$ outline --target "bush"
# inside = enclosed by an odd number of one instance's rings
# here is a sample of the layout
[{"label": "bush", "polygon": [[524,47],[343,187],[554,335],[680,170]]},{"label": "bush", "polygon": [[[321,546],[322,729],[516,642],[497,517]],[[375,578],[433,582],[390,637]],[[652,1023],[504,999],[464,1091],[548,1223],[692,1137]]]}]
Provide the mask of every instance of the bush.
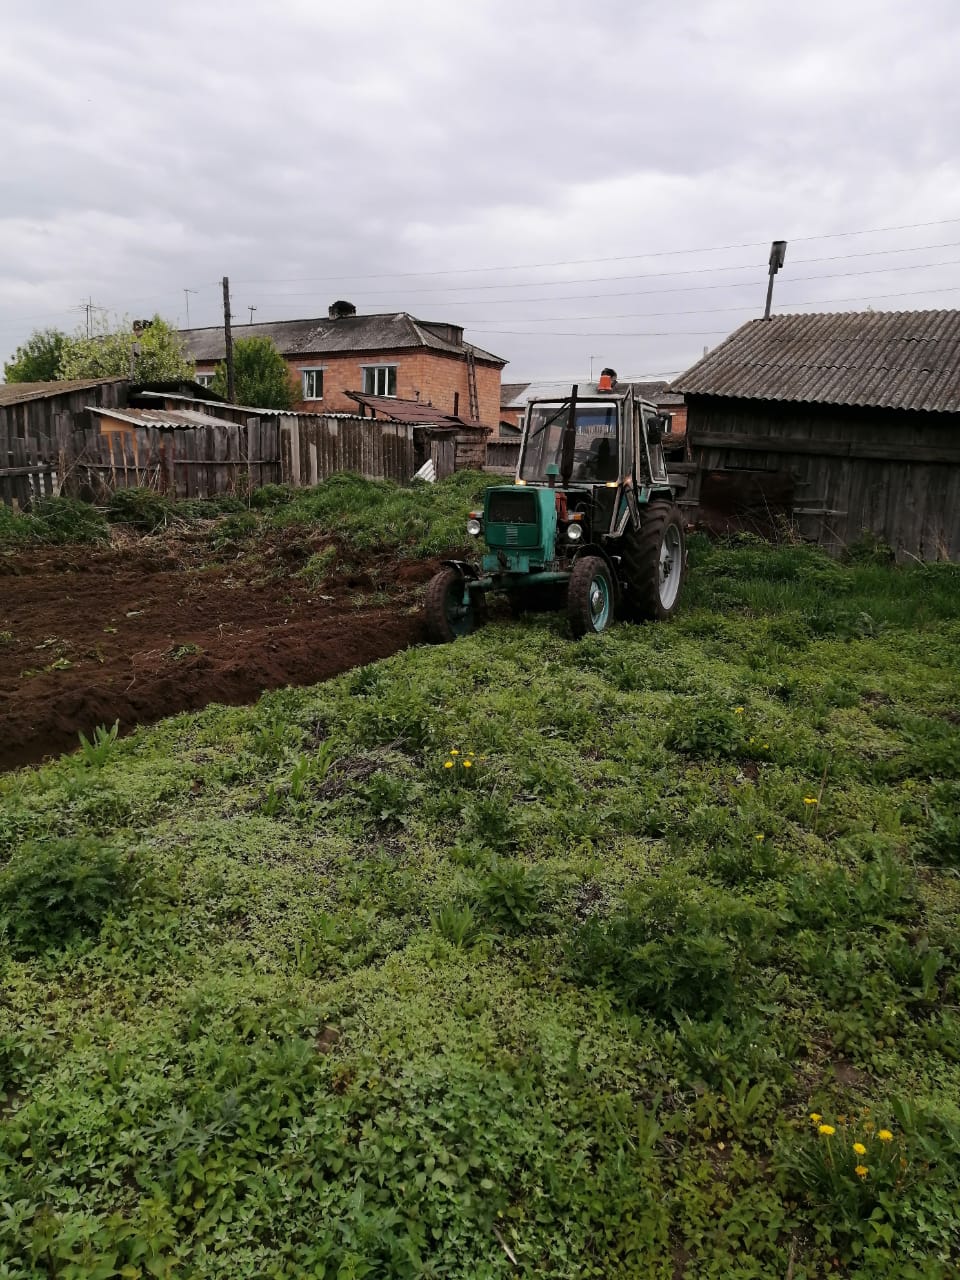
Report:
[{"label": "bush", "polygon": [[290,503],[293,497],[293,493],[288,487],[277,484],[267,484],[252,491],[250,495],[250,506],[255,509],[262,510],[280,507]]},{"label": "bush", "polygon": [[0,874],[0,935],[6,935],[17,954],[32,954],[52,946],[62,945],[76,936],[96,934],[108,913],[126,900],[130,886],[128,869],[116,847],[91,839],[69,838],[25,843],[13,856]]},{"label": "bush", "polygon": [[110,522],[129,525],[143,532],[152,533],[164,527],[173,513],[173,504],[161,494],[148,488],[126,488],[116,490],[110,497],[107,506],[107,518]]},{"label": "bush", "polygon": [[101,513],[90,504],[64,497],[37,499],[31,506],[30,517],[36,523],[37,541],[55,544],[79,542],[84,543],[106,540],[110,533]]}]

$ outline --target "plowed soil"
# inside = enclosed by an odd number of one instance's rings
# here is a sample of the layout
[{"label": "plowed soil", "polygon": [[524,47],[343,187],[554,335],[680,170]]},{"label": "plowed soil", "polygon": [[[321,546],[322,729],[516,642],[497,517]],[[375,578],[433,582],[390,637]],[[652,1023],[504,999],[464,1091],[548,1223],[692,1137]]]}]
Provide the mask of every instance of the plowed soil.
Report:
[{"label": "plowed soil", "polygon": [[357,565],[355,556],[320,586],[311,586],[297,573],[316,546],[300,534],[288,534],[260,547],[210,553],[209,537],[191,542],[116,536],[111,546],[54,548],[0,554],[0,770],[15,768],[78,747],[78,734],[120,720],[121,731],[211,703],[242,704],[256,699],[262,691],[282,686],[311,684],[392,654],[423,639],[415,588],[436,570],[436,562],[404,562],[376,556]]}]

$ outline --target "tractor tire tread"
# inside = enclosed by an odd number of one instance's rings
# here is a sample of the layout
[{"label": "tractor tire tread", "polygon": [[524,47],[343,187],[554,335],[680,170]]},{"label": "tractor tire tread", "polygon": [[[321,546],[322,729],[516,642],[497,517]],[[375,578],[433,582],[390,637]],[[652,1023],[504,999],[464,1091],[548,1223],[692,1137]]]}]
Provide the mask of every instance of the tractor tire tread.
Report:
[{"label": "tractor tire tread", "polygon": [[681,531],[681,549],[685,558],[685,546],[682,530],[682,517],[676,504],[660,500],[650,503],[644,510],[642,524],[638,530],[628,528],[621,541],[621,557],[626,570],[629,588],[624,594],[626,615],[633,621],[665,621],[673,615],[679,602],[685,570],[685,563],[681,570],[681,579],[673,606],[664,609],[659,588],[660,552],[665,532],[671,522],[677,523]]}]

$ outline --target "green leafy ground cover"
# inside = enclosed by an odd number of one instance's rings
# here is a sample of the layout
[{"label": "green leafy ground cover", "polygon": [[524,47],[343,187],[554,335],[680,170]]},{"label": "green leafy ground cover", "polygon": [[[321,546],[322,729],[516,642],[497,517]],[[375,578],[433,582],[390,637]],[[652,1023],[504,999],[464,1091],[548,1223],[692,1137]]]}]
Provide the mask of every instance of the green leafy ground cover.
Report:
[{"label": "green leafy ground cover", "polygon": [[209,535],[214,544],[256,538],[272,531],[301,527],[336,535],[346,547],[356,552],[393,551],[404,556],[427,558],[463,544],[467,509],[478,502],[484,488],[497,478],[464,470],[433,485],[400,486],[394,482],[370,480],[348,473],[336,474],[313,488],[295,490],[279,485],[267,485],[245,495],[225,494],[215,498],[175,501],[154,490],[139,488],[117,490],[100,506],[65,497],[39,499],[28,512],[16,512],[0,503],[0,551],[36,545],[103,542],[109,540],[111,524],[146,534],[156,534],[173,525],[180,527],[215,520]]},{"label": "green leafy ground cover", "polygon": [[960,724],[960,571],[954,566],[842,567],[807,549],[696,547],[684,610],[671,626],[623,627],[574,645],[554,615],[494,624],[452,647],[413,650],[313,689],[272,693],[251,708],[210,708],[119,740],[105,730],[73,757],[0,780],[2,968],[0,1183],[0,1276],[657,1277],[945,1277],[956,1274],[960,1220]]}]

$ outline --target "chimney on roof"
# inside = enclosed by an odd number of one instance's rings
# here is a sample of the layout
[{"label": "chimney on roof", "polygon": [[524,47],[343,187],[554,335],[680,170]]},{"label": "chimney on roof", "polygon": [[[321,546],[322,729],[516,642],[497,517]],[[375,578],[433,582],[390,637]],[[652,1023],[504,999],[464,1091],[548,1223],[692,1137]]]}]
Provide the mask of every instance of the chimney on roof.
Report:
[{"label": "chimney on roof", "polygon": [[328,311],[328,315],[331,320],[337,320],[346,317],[356,315],[356,306],[349,302],[344,300],[338,300],[330,305]]}]

